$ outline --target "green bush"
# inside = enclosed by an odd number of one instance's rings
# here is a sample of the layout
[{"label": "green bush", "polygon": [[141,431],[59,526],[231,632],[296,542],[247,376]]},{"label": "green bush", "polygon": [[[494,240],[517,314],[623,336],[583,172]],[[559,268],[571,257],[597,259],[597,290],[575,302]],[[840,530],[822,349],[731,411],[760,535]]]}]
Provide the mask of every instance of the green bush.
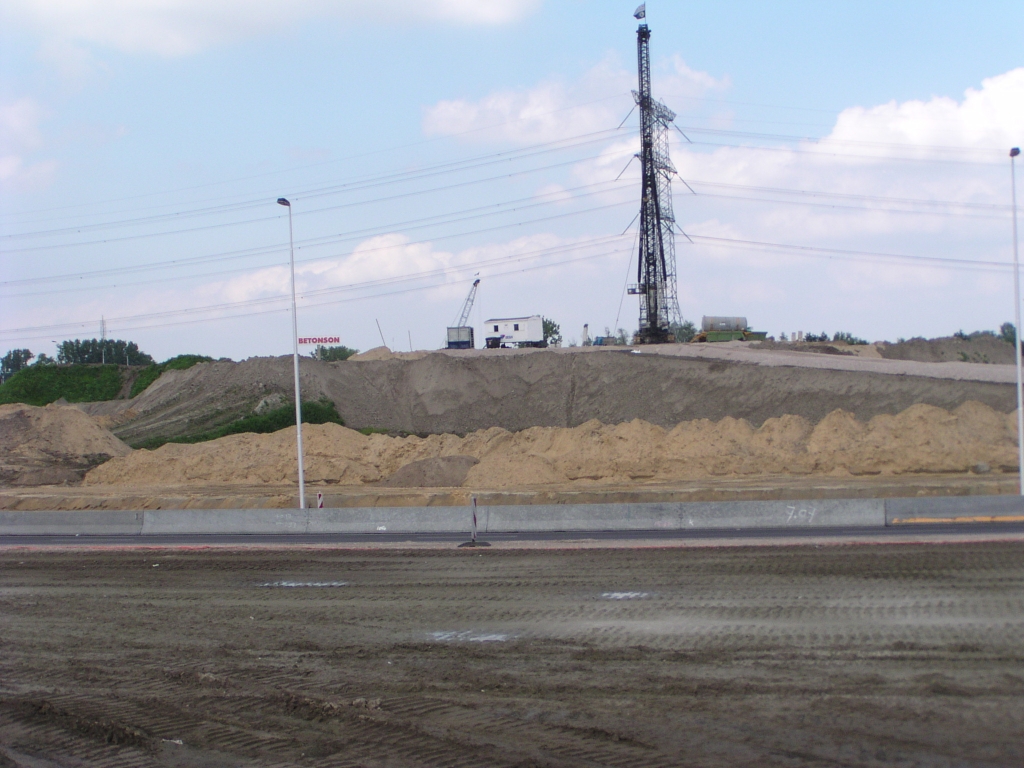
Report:
[{"label": "green bush", "polygon": [[688,343],[693,339],[697,332],[695,324],[692,321],[684,320],[680,323],[674,323],[670,325],[670,329],[675,336],[676,342],[683,343]]},{"label": "green bush", "polygon": [[185,370],[200,362],[211,362],[212,358],[200,355],[183,354],[173,357],[163,363],[150,365],[143,371],[139,375],[133,383],[129,397],[133,398],[147,389],[150,385],[156,381],[165,370]]},{"label": "green bush", "polygon": [[212,362],[213,358],[207,356],[190,354],[182,354],[171,358],[161,364],[166,370],[184,370],[189,368],[200,362]]},{"label": "green bush", "polygon": [[[155,449],[166,443],[182,443],[189,444],[209,441],[233,434],[246,433],[271,433],[295,425],[295,411],[294,404],[288,404],[259,415],[252,414],[212,430],[196,434],[169,438],[153,438],[132,446],[138,448]],[[302,404],[302,423],[319,424],[328,423],[345,424],[333,403],[328,400],[306,402]]]},{"label": "green bush", "polygon": [[108,400],[116,398],[122,387],[122,375],[119,365],[99,365],[43,366],[37,365],[24,368],[13,375],[0,387],[0,403],[23,403],[42,406],[63,398],[72,403]]},{"label": "green bush", "polygon": [[834,334],[833,341],[838,342],[844,342],[850,345],[866,345],[869,343],[867,340],[857,337],[850,333],[839,331]]},{"label": "green bush", "polygon": [[315,348],[314,355],[318,360],[326,362],[334,362],[343,361],[358,353],[358,349],[350,348],[346,346],[329,346],[319,345]]}]

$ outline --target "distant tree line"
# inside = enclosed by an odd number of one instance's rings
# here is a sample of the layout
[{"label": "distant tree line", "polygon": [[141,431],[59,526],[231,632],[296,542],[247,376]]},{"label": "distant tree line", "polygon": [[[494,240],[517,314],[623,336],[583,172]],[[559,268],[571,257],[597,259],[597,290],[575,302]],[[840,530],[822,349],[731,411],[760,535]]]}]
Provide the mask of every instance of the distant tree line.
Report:
[{"label": "distant tree line", "polygon": [[866,340],[855,336],[851,333],[843,331],[838,331],[830,338],[827,332],[823,332],[820,334],[816,334],[809,332],[804,335],[803,340],[807,342],[844,342],[849,345],[866,345],[870,342]]},{"label": "distant tree line", "polygon": [[89,364],[150,365],[155,362],[151,356],[140,351],[136,343],[122,340],[100,339],[77,339],[62,342],[58,347],[57,360],[58,364]]},{"label": "distant tree line", "polygon": [[8,351],[0,360],[0,384],[14,374],[30,365],[41,366],[49,365],[106,364],[138,366],[152,365],[154,361],[151,356],[141,351],[136,343],[130,341],[103,339],[76,339],[62,342],[58,347],[56,360],[43,352],[36,356],[28,349],[16,349]]}]

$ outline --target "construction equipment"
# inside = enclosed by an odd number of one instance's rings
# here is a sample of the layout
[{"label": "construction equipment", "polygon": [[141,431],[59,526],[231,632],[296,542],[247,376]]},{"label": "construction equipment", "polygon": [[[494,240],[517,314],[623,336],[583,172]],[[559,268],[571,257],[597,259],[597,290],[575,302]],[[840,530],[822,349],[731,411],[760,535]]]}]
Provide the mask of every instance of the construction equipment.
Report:
[{"label": "construction equipment", "polygon": [[480,279],[476,278],[473,283],[459,315],[453,326],[447,327],[447,349],[475,349],[474,329],[467,325],[475,299]]},{"label": "construction equipment", "polygon": [[768,332],[758,332],[750,330],[746,317],[703,316],[701,331],[693,337],[692,342],[696,343],[703,342],[719,342],[739,340],[744,341],[762,341],[766,339]]},{"label": "construction equipment", "polygon": [[[650,30],[646,22],[642,20],[637,31],[639,91],[632,92],[640,111],[642,187],[638,268],[638,283],[628,287],[628,293],[640,296],[640,311],[639,326],[634,343],[645,344],[673,342],[672,326],[681,323],[681,314],[678,306],[674,238],[675,221],[672,203],[671,176],[677,172],[670,160],[668,134],[676,113],[651,96],[650,52],[649,48]],[[634,15],[641,20],[645,18],[645,9],[642,5]]]}]

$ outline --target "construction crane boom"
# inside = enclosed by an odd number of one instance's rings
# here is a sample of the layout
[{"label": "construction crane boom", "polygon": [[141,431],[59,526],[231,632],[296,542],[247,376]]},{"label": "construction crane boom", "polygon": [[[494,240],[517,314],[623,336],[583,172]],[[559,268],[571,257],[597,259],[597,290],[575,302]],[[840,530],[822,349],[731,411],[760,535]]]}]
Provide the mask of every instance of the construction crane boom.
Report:
[{"label": "construction crane boom", "polygon": [[477,277],[474,281],[457,320],[453,325],[455,327],[464,327],[468,321],[475,299],[480,279]]}]

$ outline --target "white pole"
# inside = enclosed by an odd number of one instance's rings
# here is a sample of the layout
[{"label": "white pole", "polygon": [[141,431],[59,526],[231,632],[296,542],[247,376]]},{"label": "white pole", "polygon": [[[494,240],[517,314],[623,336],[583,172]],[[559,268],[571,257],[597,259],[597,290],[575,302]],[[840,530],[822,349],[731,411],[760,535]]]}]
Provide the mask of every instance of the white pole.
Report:
[{"label": "white pole", "polygon": [[302,433],[301,398],[298,346],[294,256],[294,246],[291,204],[286,201],[289,218],[291,289],[291,304],[292,326],[294,380],[297,435],[298,478],[299,488],[299,509],[305,509],[304,467]]},{"label": "white pole", "polygon": [[1021,317],[1020,280],[1019,270],[1016,196],[1015,173],[1015,158],[1020,152],[1019,148],[1014,148],[1010,150],[1011,168],[1012,227],[1013,235],[1015,321],[1016,369],[1017,397],[1017,421],[1019,476],[1019,493],[1024,497],[1024,385],[1022,385]]}]

